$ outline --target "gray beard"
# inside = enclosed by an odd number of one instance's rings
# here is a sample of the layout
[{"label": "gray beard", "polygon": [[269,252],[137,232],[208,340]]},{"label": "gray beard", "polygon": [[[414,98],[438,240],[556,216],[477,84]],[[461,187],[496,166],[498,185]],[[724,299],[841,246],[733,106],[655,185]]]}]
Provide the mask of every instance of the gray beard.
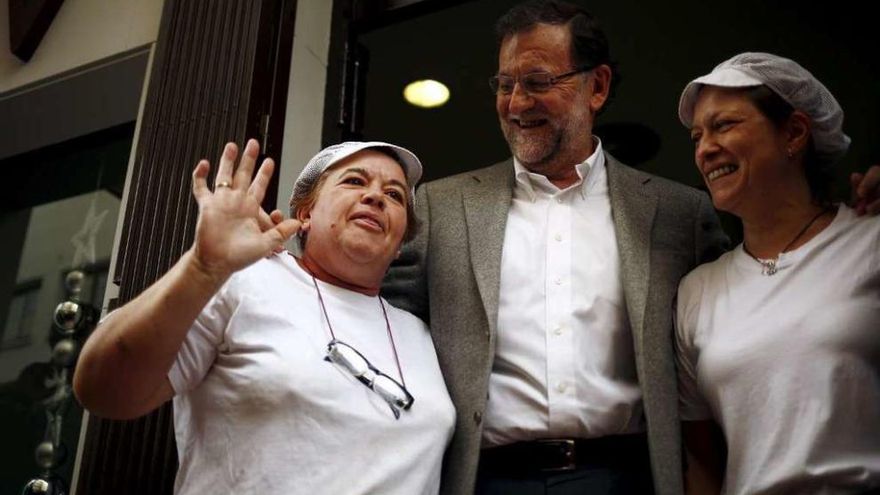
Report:
[{"label": "gray beard", "polygon": [[562,146],[562,142],[563,136],[561,132],[557,131],[547,138],[539,140],[530,140],[517,133],[505,127],[504,132],[505,137],[512,155],[523,165],[531,170],[534,168],[540,169],[541,166],[553,160],[558,154]]}]

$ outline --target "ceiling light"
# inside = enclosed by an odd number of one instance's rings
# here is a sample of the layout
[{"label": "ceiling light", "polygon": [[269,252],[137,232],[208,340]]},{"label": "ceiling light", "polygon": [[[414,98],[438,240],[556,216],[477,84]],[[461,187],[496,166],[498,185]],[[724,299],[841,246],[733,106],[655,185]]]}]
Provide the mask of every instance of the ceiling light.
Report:
[{"label": "ceiling light", "polygon": [[434,80],[427,79],[413,82],[406,86],[403,93],[406,101],[415,106],[425,108],[432,108],[440,106],[444,104],[448,101],[450,94],[449,89],[443,84]]}]

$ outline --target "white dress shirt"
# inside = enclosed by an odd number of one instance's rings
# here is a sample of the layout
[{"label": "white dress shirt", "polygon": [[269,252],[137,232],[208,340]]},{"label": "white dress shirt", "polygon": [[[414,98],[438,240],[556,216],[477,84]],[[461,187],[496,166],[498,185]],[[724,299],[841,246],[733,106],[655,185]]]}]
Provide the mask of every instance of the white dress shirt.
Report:
[{"label": "white dress shirt", "polygon": [[531,173],[514,159],[516,182],[507,221],[501,265],[497,344],[490,380],[482,443],[484,448],[540,438],[586,438],[643,431],[642,396],[636,377],[632,337],[626,313],[620,275],[620,260],[609,199],[604,156],[599,138],[594,138],[595,152],[576,168],[580,180],[562,191],[542,175]]}]

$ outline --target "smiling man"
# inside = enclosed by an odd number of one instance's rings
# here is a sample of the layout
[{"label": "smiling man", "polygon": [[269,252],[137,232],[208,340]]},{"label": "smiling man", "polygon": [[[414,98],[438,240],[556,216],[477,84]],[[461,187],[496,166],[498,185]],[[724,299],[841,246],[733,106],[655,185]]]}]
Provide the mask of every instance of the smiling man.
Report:
[{"label": "smiling man", "polygon": [[682,464],[672,340],[672,301],[680,278],[698,264],[719,254],[727,244],[708,197],[693,189],[631,169],[607,153],[592,132],[596,118],[608,102],[617,79],[606,37],[595,18],[579,7],[556,1],[535,1],[516,6],[501,18],[496,27],[499,44],[498,72],[490,81],[500,125],[513,157],[497,165],[426,184],[417,193],[416,206],[424,226],[386,278],[385,291],[397,303],[428,320],[445,380],[458,412],[455,437],[446,454],[441,491],[448,494],[501,493],[681,494]]}]

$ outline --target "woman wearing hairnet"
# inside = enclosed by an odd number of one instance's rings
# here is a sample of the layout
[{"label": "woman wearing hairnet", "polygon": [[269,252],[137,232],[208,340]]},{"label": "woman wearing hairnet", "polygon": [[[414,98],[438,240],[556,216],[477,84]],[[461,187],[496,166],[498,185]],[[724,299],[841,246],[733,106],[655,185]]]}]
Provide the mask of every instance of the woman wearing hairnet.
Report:
[{"label": "woman wearing hairnet", "polygon": [[[788,59],[765,53],[742,53],[720,64],[709,74],[691,81],[683,92],[679,107],[680,120],[690,129],[695,146],[696,163],[717,208],[738,216],[743,222],[744,242],[715,262],[698,267],[680,282],[676,320],[676,342],[684,435],[689,454],[688,485],[694,488],[700,483],[724,480],[707,491],[731,494],[812,494],[865,493],[880,486],[880,218],[859,216],[852,208],[830,202],[831,167],[846,151],[851,140],[842,132],[843,112],[832,94],[804,68]],[[727,445],[726,460],[713,432],[713,420],[721,429]]]},{"label": "woman wearing hairnet", "polygon": [[[194,245],[166,275],[139,296],[104,319],[85,346],[75,377],[76,394],[93,414],[122,420],[146,414],[173,397],[174,423],[180,466],[175,485],[175,494],[317,493],[388,493],[404,495],[438,492],[442,456],[453,431],[455,413],[443,381],[427,328],[419,319],[386,303],[378,294],[383,275],[405,239],[414,235],[413,189],[423,170],[416,156],[402,148],[382,142],[349,142],[327,148],[310,160],[297,180],[291,200],[292,219],[281,221],[279,211],[260,223],[260,204],[273,169],[268,159],[251,181],[259,146],[250,141],[236,170],[232,170],[238,151],[233,143],[225,147],[212,193],[206,184],[209,164],[202,160],[194,171],[193,191],[200,208]],[[302,253],[296,258],[280,248],[284,241],[298,231]]]}]

